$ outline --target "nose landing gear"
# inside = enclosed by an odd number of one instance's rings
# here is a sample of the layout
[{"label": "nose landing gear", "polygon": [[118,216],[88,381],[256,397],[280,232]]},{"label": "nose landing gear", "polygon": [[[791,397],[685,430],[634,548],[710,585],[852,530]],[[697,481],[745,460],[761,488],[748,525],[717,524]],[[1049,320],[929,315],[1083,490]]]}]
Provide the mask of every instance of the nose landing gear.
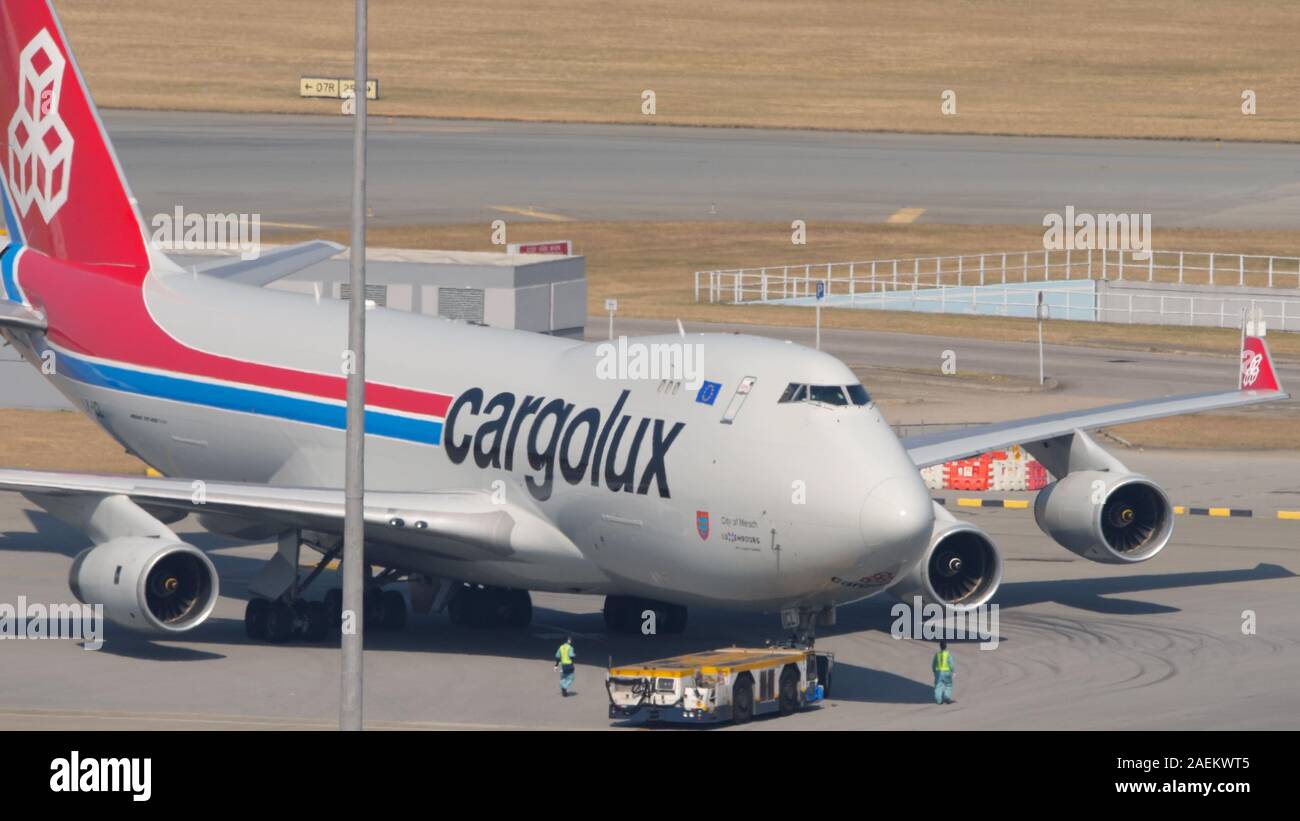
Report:
[{"label": "nose landing gear", "polygon": [[811,649],[815,643],[815,627],[820,626],[833,626],[836,622],[836,611],[834,605],[826,605],[819,608],[809,607],[795,607],[783,609],[781,615],[783,629],[791,630],[790,646]]}]

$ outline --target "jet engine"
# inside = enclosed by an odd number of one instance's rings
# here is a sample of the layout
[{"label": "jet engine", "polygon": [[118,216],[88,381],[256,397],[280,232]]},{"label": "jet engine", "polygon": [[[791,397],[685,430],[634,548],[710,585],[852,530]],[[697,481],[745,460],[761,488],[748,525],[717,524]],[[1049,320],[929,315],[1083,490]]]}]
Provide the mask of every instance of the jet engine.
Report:
[{"label": "jet engine", "polygon": [[212,563],[202,552],[190,545],[143,537],[125,537],[110,540],[82,551],[75,559],[69,572],[69,585],[74,596],[84,604],[103,604],[105,617],[117,624],[138,632],[159,635],[180,633],[198,626],[209,616],[218,598],[218,576]]},{"label": "jet engine", "polygon": [[1164,491],[1148,478],[1133,473],[1091,470],[1071,472],[1063,479],[1049,485],[1040,492],[1035,502],[1035,518],[1041,530],[1071,552],[1095,562],[1117,564],[1141,562],[1153,557],[1169,542],[1173,526],[1172,508]]},{"label": "jet engine", "polygon": [[934,528],[928,548],[910,572],[889,590],[904,602],[919,594],[925,604],[939,604],[963,610],[979,606],[990,600],[999,586],[1002,573],[1002,562],[998,550],[988,535],[973,525],[960,521],[936,504]]}]

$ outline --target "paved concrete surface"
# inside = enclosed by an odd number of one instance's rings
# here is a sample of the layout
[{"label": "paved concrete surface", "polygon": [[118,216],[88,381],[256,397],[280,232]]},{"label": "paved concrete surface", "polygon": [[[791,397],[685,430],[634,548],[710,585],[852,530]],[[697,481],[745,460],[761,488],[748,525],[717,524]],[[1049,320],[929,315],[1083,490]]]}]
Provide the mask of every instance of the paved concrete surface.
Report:
[{"label": "paved concrete surface", "polygon": [[[1172,544],[1152,561],[1133,567],[1100,566],[1074,557],[1038,533],[1027,510],[961,510],[996,538],[1006,558],[996,650],[955,643],[956,706],[933,705],[928,645],[890,636],[892,599],[878,598],[841,608],[838,626],[822,630],[818,646],[838,654],[833,696],[825,705],[789,718],[757,721],[750,729],[1300,728],[1300,694],[1292,684],[1300,670],[1300,522],[1179,518]],[[103,649],[91,652],[70,641],[7,641],[0,644],[0,729],[145,729],[322,728],[336,727],[339,657],[337,647],[310,645],[268,646],[244,639],[241,618],[247,583],[272,546],[234,544],[183,526],[179,530],[211,555],[222,575],[222,597],[211,621],[179,641],[151,642],[112,630]],[[454,628],[441,616],[414,618],[405,633],[371,633],[365,661],[368,726],[437,729],[522,728],[608,728],[601,672],[609,657],[624,662],[781,636],[776,617],[693,610],[687,633],[678,637],[606,636],[596,597],[536,595],[536,625],[521,632]],[[0,603],[69,601],[66,571],[84,540],[12,494],[0,496]],[[1191,475],[1214,476],[1226,486],[1253,469],[1251,460],[1181,455],[1130,460],[1169,486],[1176,497]],[[580,661],[575,698],[560,699],[550,659],[564,632],[574,634]],[[1275,473],[1258,488],[1295,491],[1291,474]],[[1256,613],[1257,634],[1242,634],[1245,610]]]},{"label": "paved concrete surface", "polygon": [[[368,198],[374,224],[467,222],[525,218],[492,207],[527,208],[574,219],[723,220],[836,220],[881,222],[903,207],[924,209],[920,222],[1040,225],[1044,215],[1073,205],[1078,212],[1151,213],[1156,227],[1290,228],[1300,220],[1300,152],[1292,145],[1165,141],[876,134],[783,130],[509,123],[374,118],[370,128]],[[170,213],[178,203],[192,212],[258,212],[269,222],[345,227],[349,213],[351,124],[341,117],[107,111],[104,116],[144,214]]]}]

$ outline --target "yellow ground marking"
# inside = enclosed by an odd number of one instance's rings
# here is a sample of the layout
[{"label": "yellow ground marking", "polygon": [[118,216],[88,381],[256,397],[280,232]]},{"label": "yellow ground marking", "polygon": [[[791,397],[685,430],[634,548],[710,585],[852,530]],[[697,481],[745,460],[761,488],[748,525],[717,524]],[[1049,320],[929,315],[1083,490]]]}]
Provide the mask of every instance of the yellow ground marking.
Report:
[{"label": "yellow ground marking", "polygon": [[1174,513],[1177,515],[1182,515],[1186,514],[1186,507],[1180,505],[1174,507]]},{"label": "yellow ground marking", "polygon": [[890,224],[909,224],[914,222],[925,212],[926,208],[919,208],[912,207],[908,208],[902,208],[887,218],[886,222]]},{"label": "yellow ground marking", "polygon": [[1213,507],[1208,509],[1208,515],[1218,517],[1230,517],[1231,513],[1230,508],[1222,507]]},{"label": "yellow ground marking", "polygon": [[1028,508],[1030,504],[1028,500],[1004,500],[1004,507],[1009,508],[1024,509]]},{"label": "yellow ground marking", "polygon": [[145,472],[147,477],[156,478],[162,478],[163,474],[157,470],[151,467],[147,467]]},{"label": "yellow ground marking", "polygon": [[525,208],[512,206],[486,206],[491,210],[554,222],[568,222],[573,220],[569,217],[555,213],[535,210],[532,206]]},{"label": "yellow ground marking", "polygon": [[[340,565],[340,561],[336,559],[331,561],[326,565],[326,569],[331,570],[337,570]],[[299,567],[313,569],[316,567],[316,563],[300,563]]]},{"label": "yellow ground marking", "polygon": [[1277,512],[1277,518],[1288,520],[1300,520],[1300,511],[1295,511],[1286,510]]},{"label": "yellow ground marking", "polygon": [[958,498],[957,501],[958,506],[965,507],[978,507],[982,506],[982,499],[974,498]]}]

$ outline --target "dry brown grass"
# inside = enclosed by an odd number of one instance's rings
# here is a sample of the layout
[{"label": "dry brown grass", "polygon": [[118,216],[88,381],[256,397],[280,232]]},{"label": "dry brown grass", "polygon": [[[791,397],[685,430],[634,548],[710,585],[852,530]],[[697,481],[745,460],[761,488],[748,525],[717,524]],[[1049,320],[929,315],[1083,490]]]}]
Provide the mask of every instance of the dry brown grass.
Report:
[{"label": "dry brown grass", "polygon": [[[511,242],[570,237],[587,260],[590,314],[601,314],[605,298],[618,298],[620,315],[632,317],[794,326],[811,324],[811,308],[798,307],[706,305],[694,303],[692,275],[694,269],[731,268],[764,264],[781,265],[1041,247],[1041,228],[1026,226],[897,225],[842,223],[811,223],[806,247],[791,245],[789,224],[704,222],[573,222],[565,224],[512,222],[508,228]],[[1110,325],[1063,321],[1048,323],[1045,338],[1048,343],[1175,351],[1222,353],[1236,350],[1238,331],[1206,328]],[[828,309],[822,313],[823,327],[930,334],[1013,341],[1036,340],[1036,323],[1027,319]],[[1297,254],[1300,236],[1290,231],[1234,231],[1214,229],[1166,229],[1154,231],[1155,246],[1200,250],[1231,249],[1242,253]],[[368,236],[371,247],[493,249],[487,225],[390,227],[370,229]],[[1269,344],[1276,356],[1300,360],[1300,334],[1275,334]],[[316,236],[308,233],[277,234],[279,241],[295,241]],[[347,244],[347,231],[334,231],[323,236]]]},{"label": "dry brown grass", "polygon": [[1300,420],[1295,413],[1284,414],[1226,413],[1173,417],[1111,428],[1110,432],[1121,437],[1135,447],[1169,449],[1220,449],[1274,451],[1281,450],[1300,450]]},{"label": "dry brown grass", "polygon": [[11,468],[123,474],[144,474],[145,464],[125,452],[123,448],[86,417],[79,412],[12,409],[0,409],[0,424],[7,433],[0,440],[0,465]]},{"label": "dry brown grass", "polygon": [[[939,132],[1122,136],[1295,141],[1300,138],[1300,60],[1295,59],[1296,10],[1277,0],[1144,0],[1070,0],[1066,2],[931,0],[925,2],[814,0],[793,4],[761,0],[643,0],[633,4],[593,0],[450,0],[388,0],[371,5],[371,74],[381,79],[384,98],[373,107],[378,114],[505,119],[699,124]],[[99,102],[104,106],[200,110],[326,113],[338,104],[297,98],[299,75],[347,76],[351,73],[352,3],[348,0],[230,0],[220,3],[177,3],[172,0],[58,0],[59,9]],[[942,115],[939,97],[946,88],[957,93],[957,116]],[[641,93],[648,88],[657,92],[657,115],[641,115]],[[1258,94],[1258,114],[1241,114],[1243,88]]]}]

